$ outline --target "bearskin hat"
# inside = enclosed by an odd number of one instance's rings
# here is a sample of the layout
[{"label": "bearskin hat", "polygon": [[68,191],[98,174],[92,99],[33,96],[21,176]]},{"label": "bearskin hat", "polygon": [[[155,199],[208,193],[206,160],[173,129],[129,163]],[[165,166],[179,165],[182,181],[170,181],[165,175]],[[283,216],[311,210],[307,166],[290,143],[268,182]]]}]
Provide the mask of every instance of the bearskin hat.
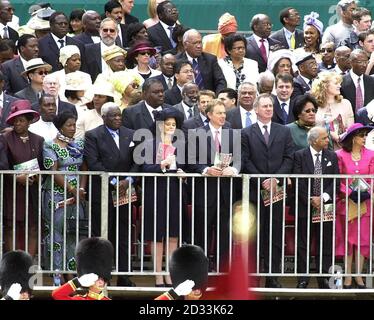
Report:
[{"label": "bearskin hat", "polygon": [[109,282],[111,276],[113,257],[113,247],[110,241],[105,239],[96,237],[87,238],[80,241],[76,249],[75,256],[76,256],[78,277],[85,274],[92,273],[96,274],[107,282]]},{"label": "bearskin hat", "polygon": [[173,285],[174,288],[186,280],[193,280],[195,283],[194,289],[200,289],[205,290],[207,285],[208,277],[208,268],[209,264],[208,259],[205,254],[203,250],[198,246],[194,245],[184,245],[174,251],[170,259],[169,266],[170,274]]},{"label": "bearskin hat", "polygon": [[30,273],[30,268],[32,265],[32,258],[29,254],[24,251],[20,250],[11,251],[4,254],[0,264],[0,281],[1,289],[4,296],[7,293],[10,287],[14,283],[19,283],[22,288],[21,292],[28,292],[31,294],[32,290],[29,285],[29,281],[33,273]]}]

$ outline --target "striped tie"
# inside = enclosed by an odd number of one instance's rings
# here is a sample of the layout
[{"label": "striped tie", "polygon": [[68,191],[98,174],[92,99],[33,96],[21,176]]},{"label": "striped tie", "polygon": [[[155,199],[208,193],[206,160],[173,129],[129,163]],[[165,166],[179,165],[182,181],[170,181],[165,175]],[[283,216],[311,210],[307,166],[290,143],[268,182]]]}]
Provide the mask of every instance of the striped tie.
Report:
[{"label": "striped tie", "polygon": [[199,67],[197,60],[198,59],[193,59],[193,68],[195,76],[195,83],[198,85],[199,89],[203,89],[203,81]]}]

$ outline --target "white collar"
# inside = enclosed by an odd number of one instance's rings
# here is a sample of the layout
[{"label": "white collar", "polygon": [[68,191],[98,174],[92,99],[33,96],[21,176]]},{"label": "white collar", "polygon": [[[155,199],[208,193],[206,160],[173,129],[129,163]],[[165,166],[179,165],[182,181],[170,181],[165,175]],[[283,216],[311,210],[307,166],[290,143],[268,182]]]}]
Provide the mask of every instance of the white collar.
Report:
[{"label": "white collar", "polygon": [[221,137],[222,131],[222,127],[217,128],[219,129],[214,128],[212,124],[210,123],[212,122],[209,122],[209,126],[210,130],[212,133],[213,134],[215,135],[216,131],[218,131]]}]

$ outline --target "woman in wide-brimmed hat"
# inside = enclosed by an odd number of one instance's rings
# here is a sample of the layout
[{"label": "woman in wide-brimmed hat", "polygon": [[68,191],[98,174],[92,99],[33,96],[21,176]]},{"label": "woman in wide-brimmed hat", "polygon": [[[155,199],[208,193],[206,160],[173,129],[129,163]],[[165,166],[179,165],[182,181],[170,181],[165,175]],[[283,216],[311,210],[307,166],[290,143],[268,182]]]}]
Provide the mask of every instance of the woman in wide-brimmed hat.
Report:
[{"label": "woman in wide-brimmed hat", "polygon": [[127,66],[130,70],[128,71],[138,74],[144,78],[144,80],[157,75],[161,74],[161,72],[157,70],[153,69],[149,66],[150,62],[150,58],[156,54],[156,49],[152,47],[150,43],[146,41],[140,41],[135,43],[129,50],[127,54]]},{"label": "woman in wide-brimmed hat", "polygon": [[[340,198],[337,203],[336,228],[336,256],[343,257],[347,256],[346,267],[345,273],[348,274],[352,273],[352,265],[353,257],[355,254],[355,273],[362,273],[365,258],[370,258],[370,231],[371,197],[373,193],[371,189],[372,183],[372,179],[342,179],[340,181]],[[341,174],[360,175],[370,175],[374,173],[374,152],[365,148],[367,134],[374,128],[370,126],[365,126],[359,123],[353,123],[342,137],[340,142],[342,149],[337,151],[338,161]],[[361,275],[355,278],[356,286],[361,289],[366,288]],[[352,288],[352,277],[347,275],[344,280],[344,288]],[[347,244],[348,253],[346,251],[346,240]],[[345,210],[348,206],[348,212]],[[358,181],[362,182],[357,185]],[[348,227],[346,231],[346,224]]]},{"label": "woman in wide-brimmed hat", "polygon": [[[12,245],[13,237],[16,237],[16,249],[28,250],[31,255],[35,255],[37,251],[37,220],[38,198],[38,176],[32,176],[25,174],[17,174],[15,181],[12,175],[5,175],[4,184],[4,202],[5,250],[12,250]],[[42,152],[44,139],[28,130],[30,124],[39,120],[39,113],[31,109],[31,103],[27,100],[15,100],[11,106],[11,112],[6,121],[11,126],[13,126],[13,130],[0,135],[0,139],[5,148],[5,152],[7,156],[9,165],[9,170],[37,170],[42,167]],[[28,218],[28,230],[29,247],[25,249],[25,221],[27,216]],[[13,234],[13,218],[15,214],[16,232],[17,233]],[[16,182],[15,191],[13,185],[14,181]],[[15,209],[13,206],[15,199]],[[28,161],[32,160],[32,164]],[[29,162],[29,165],[25,164]]]}]

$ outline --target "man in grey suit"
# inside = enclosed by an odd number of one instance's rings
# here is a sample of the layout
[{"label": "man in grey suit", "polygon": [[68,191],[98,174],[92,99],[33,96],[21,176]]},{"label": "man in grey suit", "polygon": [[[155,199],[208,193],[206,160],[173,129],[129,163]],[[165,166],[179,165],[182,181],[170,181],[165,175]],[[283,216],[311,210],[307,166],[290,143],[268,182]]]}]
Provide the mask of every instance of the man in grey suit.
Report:
[{"label": "man in grey suit", "polygon": [[9,126],[6,122],[6,120],[10,112],[10,106],[13,101],[18,100],[18,99],[7,94],[3,91],[3,88],[5,84],[5,78],[4,74],[0,71],[0,133],[4,133],[7,129],[5,128],[9,128]]},{"label": "man in grey suit", "polygon": [[184,117],[184,120],[193,118],[199,114],[199,109],[197,104],[198,100],[199,93],[199,89],[197,85],[193,83],[188,83],[183,86],[182,91],[182,101],[179,103],[173,106],[175,108],[182,112]]},{"label": "man in grey suit", "polygon": [[[289,127],[272,122],[273,112],[273,100],[270,94],[261,94],[256,99],[254,103],[254,109],[257,115],[257,122],[254,124],[242,130],[242,172],[249,174],[292,174],[294,145]],[[260,251],[258,256],[264,258],[264,272],[269,273],[276,273],[280,272],[282,246],[283,205],[283,201],[272,202],[266,207],[264,203],[263,195],[261,192],[259,204],[257,201],[258,197],[257,193],[258,187],[262,190],[275,194],[277,185],[283,188],[283,179],[269,178],[251,178],[250,185],[250,201],[260,206],[260,215],[259,220],[260,230]],[[276,277],[266,277],[265,287],[271,287],[280,288],[281,286]],[[271,250],[268,249],[271,244]]]},{"label": "man in grey suit", "polygon": [[5,77],[5,82],[4,91],[8,94],[12,95],[21,90],[25,88],[29,83],[27,77],[22,75],[25,70],[25,63],[30,60],[38,57],[39,50],[38,45],[38,41],[36,37],[32,35],[28,34],[23,34],[19,39],[17,43],[17,49],[19,53],[19,56],[12,59],[1,64],[1,69]]},{"label": "man in grey suit", "polygon": [[304,46],[304,40],[303,31],[296,28],[300,25],[300,14],[295,8],[289,7],[288,8],[282,9],[279,15],[280,21],[283,26],[283,28],[279,30],[274,32],[270,37],[271,39],[276,40],[280,42],[284,48],[291,49],[291,50]]}]

